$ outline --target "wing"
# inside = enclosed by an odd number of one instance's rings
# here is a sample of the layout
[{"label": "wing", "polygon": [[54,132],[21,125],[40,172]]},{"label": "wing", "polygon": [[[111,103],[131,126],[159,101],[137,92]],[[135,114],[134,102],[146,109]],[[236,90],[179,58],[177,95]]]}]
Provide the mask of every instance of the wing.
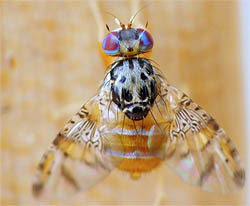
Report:
[{"label": "wing", "polygon": [[37,172],[36,178],[32,188],[34,196],[39,197],[51,198],[52,197],[64,197],[74,192],[74,191],[87,189],[109,174],[115,164],[115,160],[111,159],[108,155],[106,155],[103,149],[103,140],[98,129],[100,125],[98,120],[100,115],[98,106],[99,107],[103,99],[98,96],[96,96],[85,105],[80,110],[65,126],[59,133],[54,140],[51,146],[41,159]]},{"label": "wing", "polygon": [[225,132],[208,113],[195,103],[187,96],[183,92],[168,84],[162,83],[161,97],[157,104],[161,106],[161,112],[169,124],[169,125],[165,130],[170,138],[170,144],[166,148],[166,163],[172,168],[181,176],[183,180],[189,183],[200,186],[203,190],[224,193],[233,192],[244,186],[245,178],[245,173],[238,153],[235,147]]}]

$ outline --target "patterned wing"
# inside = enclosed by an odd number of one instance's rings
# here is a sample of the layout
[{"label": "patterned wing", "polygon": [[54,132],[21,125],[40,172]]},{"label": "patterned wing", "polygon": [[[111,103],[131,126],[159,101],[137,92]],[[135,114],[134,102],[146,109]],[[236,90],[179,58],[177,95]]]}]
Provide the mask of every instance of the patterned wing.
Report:
[{"label": "patterned wing", "polygon": [[245,173],[238,153],[235,147],[225,132],[208,113],[195,103],[187,96],[183,92],[168,84],[163,83],[161,95],[161,100],[157,103],[164,106],[164,112],[161,108],[163,114],[168,121],[169,125],[166,130],[170,138],[170,143],[166,152],[166,163],[172,168],[181,176],[183,180],[189,183],[200,186],[203,190],[224,193],[233,192],[244,186],[245,178]]},{"label": "patterned wing", "polygon": [[64,197],[78,190],[87,189],[109,174],[115,163],[113,159],[112,161],[103,151],[103,145],[102,138],[98,129],[99,128],[98,121],[100,113],[98,114],[101,99],[97,96],[84,105],[80,110],[65,126],[59,133],[48,150],[43,156],[38,167],[36,178],[32,188],[34,196],[39,197],[51,198],[52,197]]}]

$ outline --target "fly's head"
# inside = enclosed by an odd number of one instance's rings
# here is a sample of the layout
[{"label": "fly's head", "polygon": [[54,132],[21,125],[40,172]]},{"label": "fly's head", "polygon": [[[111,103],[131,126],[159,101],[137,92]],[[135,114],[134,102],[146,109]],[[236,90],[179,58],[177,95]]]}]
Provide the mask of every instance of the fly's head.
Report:
[{"label": "fly's head", "polygon": [[153,105],[159,91],[159,80],[155,73],[153,68],[148,59],[140,58],[131,58],[129,59],[121,60],[114,63],[111,67],[110,73],[111,91],[111,99],[128,118],[132,120],[141,120],[145,118]]},{"label": "fly's head", "polygon": [[[131,57],[135,56],[139,54],[148,52],[152,49],[153,45],[153,39],[150,33],[144,29],[140,28],[132,28],[132,22],[130,23],[126,26],[123,24],[119,22],[121,28],[108,34],[107,34],[102,43],[103,52],[111,56]],[[108,30],[110,29],[107,26]]]}]

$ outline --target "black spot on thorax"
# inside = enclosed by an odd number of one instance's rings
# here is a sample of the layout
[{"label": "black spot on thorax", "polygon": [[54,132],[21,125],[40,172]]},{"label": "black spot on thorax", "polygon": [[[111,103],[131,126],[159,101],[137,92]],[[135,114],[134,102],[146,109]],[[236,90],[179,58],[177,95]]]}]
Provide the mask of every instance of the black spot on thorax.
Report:
[{"label": "black spot on thorax", "polygon": [[142,80],[147,80],[149,78],[142,72],[140,76]]},{"label": "black spot on thorax", "polygon": [[153,73],[153,69],[151,65],[152,64],[147,64],[146,69],[148,75],[152,75]]},{"label": "black spot on thorax", "polygon": [[131,59],[128,60],[129,65],[129,69],[133,70],[134,68],[133,60]]},{"label": "black spot on thorax", "polygon": [[145,85],[140,89],[139,96],[140,94],[140,99],[143,100],[145,100],[149,95],[147,87]]},{"label": "black spot on thorax", "polygon": [[156,91],[155,92],[156,88],[156,82],[155,81],[151,81],[150,84],[151,94],[155,93]]},{"label": "black spot on thorax", "polygon": [[144,61],[140,59],[138,59],[138,61],[141,69],[142,68],[144,67]]},{"label": "black spot on thorax", "polygon": [[122,99],[128,101],[126,102],[131,102],[133,97],[132,96],[131,92],[128,90],[124,88],[122,88]]},{"label": "black spot on thorax", "polygon": [[112,85],[111,87],[112,93],[112,100],[118,105],[119,104],[120,106],[120,99],[119,94],[120,96],[119,90],[117,86]]}]

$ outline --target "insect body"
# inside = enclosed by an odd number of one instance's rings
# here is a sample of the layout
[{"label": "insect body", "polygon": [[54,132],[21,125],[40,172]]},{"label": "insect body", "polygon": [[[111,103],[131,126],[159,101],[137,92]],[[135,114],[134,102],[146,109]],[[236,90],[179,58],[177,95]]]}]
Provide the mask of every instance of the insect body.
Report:
[{"label": "insect body", "polygon": [[127,27],[121,23],[121,29],[108,34],[103,41],[103,50],[109,55],[122,57],[119,61],[115,61],[111,66],[98,93],[83,106],[80,110],[65,126],[58,134],[52,145],[44,155],[39,165],[36,178],[32,188],[35,196],[49,196],[53,189],[53,194],[64,195],[80,189],[88,189],[110,173],[112,169],[116,168],[130,173],[132,178],[139,178],[141,173],[148,172],[158,166],[164,161],[180,175],[186,182],[200,186],[204,190],[224,193],[231,192],[243,187],[245,180],[245,173],[238,152],[224,131],[208,113],[194,102],[185,94],[164,80],[148,59],[139,57],[140,53],[149,52],[153,45],[153,40],[151,36],[146,30],[132,28],[132,21]]}]

